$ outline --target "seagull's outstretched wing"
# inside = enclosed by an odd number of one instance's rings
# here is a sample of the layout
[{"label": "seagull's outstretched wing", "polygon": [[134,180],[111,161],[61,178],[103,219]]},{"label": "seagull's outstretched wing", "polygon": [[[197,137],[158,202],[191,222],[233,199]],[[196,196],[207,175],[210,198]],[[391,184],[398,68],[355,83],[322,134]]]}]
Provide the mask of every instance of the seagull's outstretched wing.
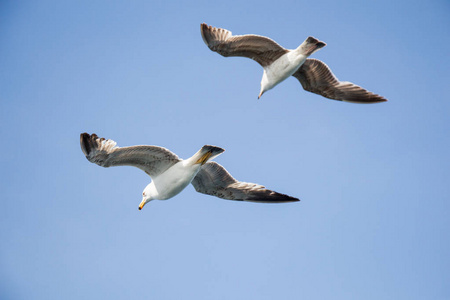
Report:
[{"label": "seagull's outstretched wing", "polygon": [[231,32],[227,30],[213,27],[203,23],[201,26],[201,32],[203,40],[210,49],[226,57],[231,56],[238,56],[250,58],[254,60],[264,67],[270,64],[288,51],[270,38],[257,35],[244,35],[232,36]]},{"label": "seagull's outstretched wing", "polygon": [[200,170],[192,182],[192,184],[196,190],[198,192],[218,197],[223,199],[243,201],[261,202],[270,203],[278,203],[299,201],[299,199],[275,192],[267,189],[261,185],[252,183],[240,182],[235,179],[228,173],[226,169],[216,162],[207,162]]},{"label": "seagull's outstretched wing", "polygon": [[300,82],[303,88],[307,91],[321,95],[327,98],[342,101],[358,103],[375,103],[388,101],[383,97],[368,91],[361,87],[350,82],[340,81],[336,78],[327,65],[321,61],[316,59],[307,59],[303,65],[292,76],[296,77]]},{"label": "seagull's outstretched wing", "polygon": [[103,167],[118,166],[134,166],[144,171],[152,177],[155,177],[176,163],[180,161],[177,155],[162,147],[154,146],[143,146],[117,147],[115,142],[112,140],[100,138],[95,134],[82,133],[80,136],[80,140],[81,148],[87,159],[91,162]]}]

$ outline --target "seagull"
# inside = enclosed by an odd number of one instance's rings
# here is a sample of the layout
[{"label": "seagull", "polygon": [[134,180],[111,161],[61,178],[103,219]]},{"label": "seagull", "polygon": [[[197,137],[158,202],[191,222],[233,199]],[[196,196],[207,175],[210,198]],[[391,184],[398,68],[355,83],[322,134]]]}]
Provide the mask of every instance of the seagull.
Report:
[{"label": "seagull", "polygon": [[359,103],[374,103],[388,101],[384,98],[350,82],[344,81],[339,81],[328,66],[320,60],[307,58],[312,54],[327,44],[310,36],[295,50],[289,50],[284,48],[270,38],[253,34],[233,36],[231,32],[225,29],[212,27],[202,22],[201,27],[201,33],[203,40],[210,50],[216,52],[225,57],[232,56],[238,56],[250,58],[259,63],[264,69],[261,85],[260,93],[258,99],[267,91],[271,89],[289,77],[293,76],[298,79],[304,89],[330,99],[348,102]]},{"label": "seagull", "polygon": [[178,194],[191,183],[197,192],[214,196],[224,199],[242,201],[273,203],[295,202],[299,199],[269,190],[258,184],[238,181],[231,176],[224,167],[217,163],[210,161],[225,151],[219,147],[208,145],[204,146],[190,158],[184,160],[179,158],[176,154],[163,147],[142,145],[127,147],[117,147],[113,140],[100,138],[95,134],[81,133],[80,138],[81,149],[89,161],[103,167],[120,166],[134,166],[146,172],[152,179],[151,183],[146,186],[142,194],[143,198],[139,206],[140,211],[150,200],[166,200]]}]

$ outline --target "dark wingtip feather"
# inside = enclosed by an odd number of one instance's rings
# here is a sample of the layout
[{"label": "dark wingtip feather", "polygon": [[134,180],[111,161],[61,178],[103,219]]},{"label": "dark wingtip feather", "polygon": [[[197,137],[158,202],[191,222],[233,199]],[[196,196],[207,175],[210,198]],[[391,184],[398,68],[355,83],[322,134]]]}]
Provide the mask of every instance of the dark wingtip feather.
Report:
[{"label": "dark wingtip feather", "polygon": [[207,33],[207,32],[211,26],[209,26],[205,23],[201,23],[201,32],[202,38],[205,44],[209,46],[209,40],[207,36],[206,37]]},{"label": "dark wingtip feather", "polygon": [[245,200],[247,201],[265,203],[283,203],[294,202],[298,202],[301,200],[300,199],[276,192],[267,190],[266,190],[259,193],[255,193],[255,195],[248,199]]},{"label": "dark wingtip feather", "polygon": [[[98,147],[98,142],[96,141],[100,139],[98,137],[94,132],[93,134],[89,134],[85,132],[80,134],[80,142],[81,148],[86,157],[88,157],[92,151]],[[100,141],[104,140],[104,138],[103,137]]]},{"label": "dark wingtip feather", "polygon": [[377,94],[373,94],[373,93],[367,91],[367,93],[370,93],[371,95],[367,97],[356,98],[358,97],[340,100],[342,101],[351,103],[362,104],[373,104],[386,102],[389,101],[385,98]]},{"label": "dark wingtip feather", "polygon": [[[201,32],[202,38],[204,42],[208,47],[211,51],[217,52],[218,48],[217,50],[218,45],[226,41],[231,34],[231,32],[225,29],[213,27],[202,22],[201,27]],[[219,53],[219,54],[224,55],[223,53]]]},{"label": "dark wingtip feather", "polygon": [[384,96],[376,95],[377,97],[376,101],[373,102],[376,103],[386,102],[389,100],[383,97]]},{"label": "dark wingtip feather", "polygon": [[90,140],[91,136],[87,133],[86,132],[80,134],[80,142],[81,148],[86,157],[87,156],[88,156],[92,149],[91,145],[90,144]]},{"label": "dark wingtip feather", "polygon": [[276,203],[289,202],[299,202],[300,200],[300,199],[293,197],[292,197],[288,195],[275,192],[276,195],[274,196],[272,201]]}]

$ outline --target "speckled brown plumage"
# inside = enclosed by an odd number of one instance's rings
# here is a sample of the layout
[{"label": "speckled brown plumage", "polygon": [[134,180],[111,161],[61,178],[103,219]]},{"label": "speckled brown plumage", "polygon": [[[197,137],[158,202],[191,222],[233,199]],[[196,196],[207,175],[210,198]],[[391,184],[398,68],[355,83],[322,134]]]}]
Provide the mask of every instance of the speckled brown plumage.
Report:
[{"label": "speckled brown plumage", "polygon": [[223,166],[215,162],[209,162],[203,166],[193,180],[192,183],[197,192],[215,196],[224,199],[240,201],[244,201],[272,203],[295,202],[300,200],[290,196],[266,189],[264,186],[254,183],[240,182],[232,177]]},{"label": "speckled brown plumage", "polygon": [[80,144],[83,152],[89,161],[103,167],[120,166],[133,166],[145,171],[148,175],[153,176],[166,170],[180,160],[178,156],[167,149],[156,146],[143,146],[117,147],[115,142],[111,140],[105,140],[104,138],[100,138],[95,134],[82,133],[80,136]]},{"label": "speckled brown plumage", "polygon": [[283,55],[289,51],[271,39],[263,36],[255,35],[244,35],[232,36],[231,32],[225,29],[213,27],[203,23],[201,26],[201,32],[203,40],[208,47],[213,51],[218,53],[225,57],[234,56],[238,56],[250,58],[256,61],[263,67],[269,65]]},{"label": "speckled brown plumage", "polygon": [[318,94],[330,99],[341,101],[360,103],[375,103],[388,101],[383,97],[368,91],[365,89],[350,82],[340,81],[336,78],[327,65],[321,61],[316,59],[307,59],[305,62],[293,76],[297,78],[305,90]]}]

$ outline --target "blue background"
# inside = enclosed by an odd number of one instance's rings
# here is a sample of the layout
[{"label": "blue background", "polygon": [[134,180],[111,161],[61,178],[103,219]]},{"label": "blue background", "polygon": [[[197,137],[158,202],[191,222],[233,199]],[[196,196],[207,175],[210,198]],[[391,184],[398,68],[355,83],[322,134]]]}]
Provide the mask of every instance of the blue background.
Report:
[{"label": "blue background", "polygon": [[[448,1],[294,1],[19,1],[0,2],[0,132],[1,136],[0,269],[0,299],[450,299],[450,219],[449,102],[450,5]],[[79,134],[84,131],[115,140],[121,146],[144,144],[164,146],[186,159],[207,143],[227,149],[217,160],[238,180],[258,183],[301,199],[299,203],[272,205],[227,201],[197,193],[191,186],[169,201],[153,201],[138,211],[142,191],[151,179],[142,171],[129,167],[104,169],[88,162],[79,148]],[[270,37],[286,48],[295,49],[309,34],[328,44],[312,56],[327,63],[339,79],[353,82],[389,99],[388,103],[359,105],[329,100],[303,90],[295,78],[290,78],[257,100],[263,68],[247,58],[224,58],[208,49],[200,37],[200,22],[231,30],[235,34],[258,34]]]}]

